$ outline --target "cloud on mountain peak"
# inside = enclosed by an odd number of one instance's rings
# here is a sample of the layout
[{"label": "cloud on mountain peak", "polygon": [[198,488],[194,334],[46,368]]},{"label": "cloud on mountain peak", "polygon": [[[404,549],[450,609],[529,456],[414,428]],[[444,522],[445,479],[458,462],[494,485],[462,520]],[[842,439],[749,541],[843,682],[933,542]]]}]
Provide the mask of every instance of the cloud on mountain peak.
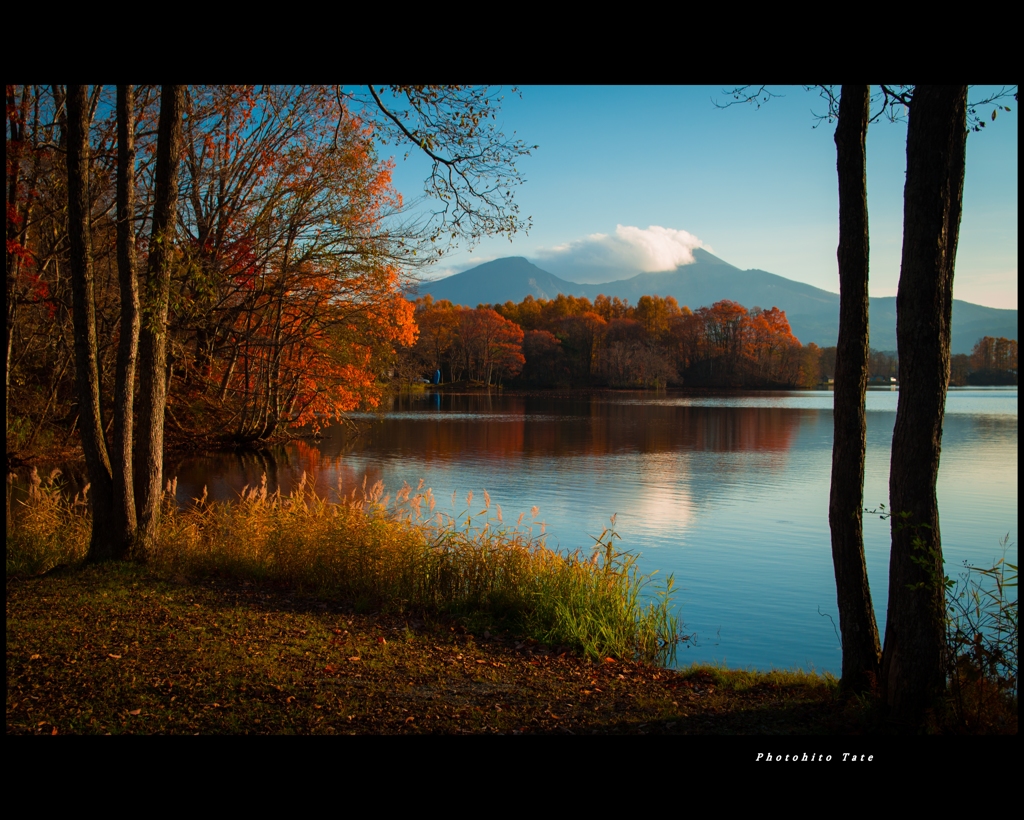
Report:
[{"label": "cloud on mountain peak", "polygon": [[[551,248],[538,250],[534,256],[544,268],[573,281],[606,281],[633,275],[638,272],[654,272],[671,270],[694,262],[693,249],[706,247],[700,239],[686,231],[652,225],[645,229],[619,224],[612,235],[598,233]],[[608,279],[601,279],[602,271],[606,272]]]}]

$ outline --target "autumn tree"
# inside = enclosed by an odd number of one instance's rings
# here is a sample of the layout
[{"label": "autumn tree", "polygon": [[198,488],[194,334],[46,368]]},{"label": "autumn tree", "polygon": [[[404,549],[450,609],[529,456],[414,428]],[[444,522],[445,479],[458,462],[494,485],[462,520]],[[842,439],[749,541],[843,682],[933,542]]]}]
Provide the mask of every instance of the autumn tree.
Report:
[{"label": "autumn tree", "polygon": [[[38,85],[7,85],[6,195],[6,315],[5,422],[9,460],[22,445],[30,449],[52,412],[69,411],[73,388],[69,390],[67,375],[74,359],[72,334],[64,332],[70,324],[67,307],[71,306],[66,267],[55,273],[67,252],[67,218],[66,185],[58,183],[55,168],[63,167],[62,128],[58,125],[52,88]],[[63,191],[62,201],[57,204],[56,189]]]},{"label": "autumn tree", "polygon": [[[633,313],[633,318],[641,324],[650,338],[658,343],[668,336],[671,319],[679,315],[680,310],[675,298],[670,296],[663,299],[662,297],[645,295],[640,297]],[[611,306],[610,313],[615,313],[614,306]]]},{"label": "autumn tree", "polygon": [[516,324],[505,319],[492,310],[478,309],[484,353],[483,371],[485,384],[490,385],[493,378],[500,385],[505,378],[515,377],[522,369],[525,359],[522,350],[524,338],[523,330]]},{"label": "autumn tree", "polygon": [[175,369],[183,412],[179,414],[238,442],[266,439],[282,427],[335,418],[363,404],[376,404],[382,388],[379,376],[391,368],[396,347],[413,343],[412,306],[401,297],[401,267],[411,263],[409,239],[384,224],[402,205],[391,185],[391,163],[376,160],[371,129],[322,87],[222,87],[189,89],[190,109],[183,247],[186,261],[174,312],[180,350]]},{"label": "autumn tree", "polygon": [[698,350],[698,360],[697,364],[706,379],[728,383],[735,378],[744,344],[744,333],[746,328],[747,311],[745,307],[731,300],[722,300],[707,307],[700,307],[694,314],[701,328],[701,335]]},{"label": "autumn tree", "polygon": [[794,383],[797,379],[795,368],[799,368],[799,362],[793,354],[794,349],[799,349],[799,342],[793,334],[784,311],[774,306],[767,310],[755,308],[750,311],[745,320],[746,325],[744,334],[745,354],[753,363],[757,379],[761,383]]},{"label": "autumn tree", "polygon": [[[68,161],[46,170],[37,153],[18,154],[35,91],[8,92],[8,128],[19,162],[8,164],[8,297],[8,382],[17,362],[15,341],[25,323],[16,309],[26,291],[17,260],[44,258],[44,233],[26,229],[26,167],[41,167],[54,182],[53,213],[67,209],[66,243],[56,231],[53,275],[68,258],[74,315],[68,342],[73,339],[79,429],[86,455],[94,517],[91,559],[144,554],[158,521],[162,476],[164,419],[171,418],[180,431],[197,432],[193,418],[209,424],[214,407],[241,432],[264,437],[278,425],[337,415],[376,398],[397,346],[414,342],[413,306],[401,296],[399,262],[415,263],[414,254],[443,233],[452,241],[523,228],[513,203],[514,159],[529,151],[521,142],[506,139],[490,122],[498,97],[488,91],[436,87],[391,88],[391,99],[405,99],[406,107],[395,107],[384,94],[370,88],[361,116],[350,113],[357,96],[340,88],[164,87],[157,116],[152,89],[120,88],[116,107],[103,87],[53,86],[49,94]],[[375,159],[374,144],[381,139],[410,143],[434,158],[435,193],[453,198],[434,213],[429,229],[393,222],[401,200],[390,186],[390,164]],[[518,363],[492,346],[487,359],[491,374],[513,371]],[[101,258],[106,279],[97,283],[96,260]]]},{"label": "autumn tree", "polygon": [[821,365],[822,349],[812,342],[801,348],[797,383],[799,387],[806,389],[814,389],[822,382]]},{"label": "autumn tree", "polygon": [[598,360],[598,355],[607,325],[604,319],[592,311],[587,311],[580,314],[571,313],[560,320],[556,334],[559,338],[571,369],[573,380],[576,384],[588,384],[594,374]]},{"label": "autumn tree", "polygon": [[629,317],[634,314],[634,310],[630,307],[628,299],[621,299],[617,296],[610,298],[600,293],[595,299],[593,304],[593,308],[596,313],[609,322],[615,319],[624,319]]},{"label": "autumn tree", "polygon": [[419,332],[415,348],[409,354],[417,359],[422,370],[431,372],[441,371],[443,380],[446,366],[448,370],[448,380],[452,380],[450,357],[457,339],[458,329],[458,318],[456,308],[447,300],[435,301],[428,295],[417,300],[415,318]]},{"label": "autumn tree", "polygon": [[987,384],[1017,384],[1018,344],[1016,340],[1011,340],[1004,337],[995,338],[986,336],[979,339],[974,346],[970,355],[965,363],[969,370],[958,383]]},{"label": "autumn tree", "polygon": [[524,364],[520,379],[521,383],[531,386],[555,386],[568,381],[568,372],[560,340],[551,332],[544,330],[531,330],[524,333],[523,348]]}]

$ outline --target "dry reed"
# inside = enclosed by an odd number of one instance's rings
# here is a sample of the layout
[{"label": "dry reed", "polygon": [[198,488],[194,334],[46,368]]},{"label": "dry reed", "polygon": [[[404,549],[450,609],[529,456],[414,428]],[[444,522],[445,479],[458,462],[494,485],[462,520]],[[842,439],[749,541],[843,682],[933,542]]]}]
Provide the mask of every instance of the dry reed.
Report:
[{"label": "dry reed", "polygon": [[[247,487],[235,503],[210,503],[205,494],[184,510],[175,503],[176,484],[169,482],[158,537],[148,556],[155,569],[183,575],[217,574],[280,583],[349,601],[358,609],[435,611],[506,626],[550,644],[568,646],[594,657],[612,656],[656,662],[668,660],[683,637],[673,611],[671,578],[655,594],[647,594],[652,578],[637,571],[636,556],[615,550],[616,533],[609,527],[598,539],[593,553],[550,550],[530,525],[505,526],[500,508],[492,515],[490,495],[485,491],[483,508],[472,513],[473,493],[468,493],[464,512],[442,513],[430,488],[404,486],[391,499],[381,483],[352,490],[335,504],[318,495],[303,476],[297,488],[287,496],[269,492],[265,475],[259,487]],[[37,573],[57,564],[83,560],[90,526],[83,501],[64,502],[53,481],[36,485],[35,495],[24,504],[16,525],[8,524],[7,571]]]}]

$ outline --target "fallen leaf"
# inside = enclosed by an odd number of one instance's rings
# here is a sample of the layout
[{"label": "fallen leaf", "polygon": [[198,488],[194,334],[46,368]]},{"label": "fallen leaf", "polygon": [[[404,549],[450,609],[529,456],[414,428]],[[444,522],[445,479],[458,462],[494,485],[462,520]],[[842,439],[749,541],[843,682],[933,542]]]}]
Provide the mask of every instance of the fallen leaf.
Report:
[{"label": "fallen leaf", "polygon": [[348,657],[348,661],[353,662],[355,662],[360,661],[360,657],[358,656]]},{"label": "fallen leaf", "polygon": [[56,726],[54,726],[51,733],[51,736],[54,736],[58,734],[58,730]]},{"label": "fallen leaf", "polygon": [[130,710],[128,715],[139,716],[141,712],[141,708],[138,709]]},{"label": "fallen leaf", "polygon": [[32,654],[30,657],[30,661],[39,659],[42,657],[38,654]]},{"label": "fallen leaf", "polygon": [[108,654],[108,657],[112,659],[121,659],[122,656],[118,654]]},{"label": "fallen leaf", "polygon": [[377,640],[378,643],[383,645],[387,643],[386,639],[382,637],[378,637]]}]

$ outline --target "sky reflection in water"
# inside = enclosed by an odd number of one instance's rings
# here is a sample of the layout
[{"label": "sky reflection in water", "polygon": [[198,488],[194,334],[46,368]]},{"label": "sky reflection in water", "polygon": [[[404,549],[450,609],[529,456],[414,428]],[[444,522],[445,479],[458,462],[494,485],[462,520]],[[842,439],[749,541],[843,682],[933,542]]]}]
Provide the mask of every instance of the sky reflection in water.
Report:
[{"label": "sky reflection in water", "polygon": [[[456,514],[465,511],[465,493],[487,490],[509,522],[538,504],[552,546],[589,548],[614,512],[623,548],[642,553],[641,569],[675,577],[680,615],[699,643],[679,652],[679,662],[719,660],[734,666],[840,669],[840,647],[830,619],[837,616],[827,514],[831,463],[832,393],[808,392],[715,395],[625,393],[500,395],[427,395],[399,398],[390,413],[360,416],[365,433],[353,442],[339,435],[291,443],[260,455],[219,455],[187,460],[176,466],[179,502],[198,496],[206,483],[213,498],[231,500],[266,471],[270,488],[289,492],[304,470],[322,494],[335,495],[339,478],[345,490],[382,479],[390,492],[423,479],[444,506],[457,492]],[[950,390],[938,489],[946,573],[956,575],[964,560],[987,566],[1000,555],[999,542],[1006,533],[1014,544],[1008,559],[1017,563],[1017,390]],[[888,465],[898,392],[869,391],[865,505],[872,509],[888,501]],[[888,522],[865,515],[866,560],[880,628],[884,630],[889,541]]]}]

